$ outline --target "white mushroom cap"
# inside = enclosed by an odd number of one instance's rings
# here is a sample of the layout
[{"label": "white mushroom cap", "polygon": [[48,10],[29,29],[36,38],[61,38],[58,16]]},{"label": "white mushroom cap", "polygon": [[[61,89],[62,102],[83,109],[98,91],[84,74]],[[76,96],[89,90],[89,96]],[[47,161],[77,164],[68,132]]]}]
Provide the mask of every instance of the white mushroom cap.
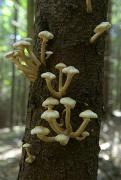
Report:
[{"label": "white mushroom cap", "polygon": [[52,55],[54,53],[51,51],[46,51],[45,54],[48,55]]},{"label": "white mushroom cap", "polygon": [[5,58],[8,58],[9,59],[13,57],[14,53],[14,51],[11,51],[5,54]]},{"label": "white mushroom cap", "polygon": [[87,110],[85,111],[80,113],[79,116],[79,117],[86,118],[98,118],[98,115],[92,111],[91,110]]},{"label": "white mushroom cap", "polygon": [[37,126],[31,130],[31,135],[38,134],[40,134],[44,136],[48,135],[50,132],[51,131],[47,128],[42,126]]},{"label": "white mushroom cap", "polygon": [[48,72],[41,74],[41,76],[42,78],[52,80],[56,78],[56,77],[53,73],[49,72]]},{"label": "white mushroom cap", "polygon": [[59,63],[54,67],[57,69],[61,71],[63,69],[67,67],[64,63]]},{"label": "white mushroom cap", "polygon": [[25,48],[23,47],[31,46],[31,43],[24,40],[20,40],[22,41],[19,41],[13,44],[13,47],[16,48],[20,47]]},{"label": "white mushroom cap", "polygon": [[52,97],[50,97],[46,99],[42,104],[43,107],[54,106],[59,104],[59,101],[56,99]]},{"label": "white mushroom cap", "polygon": [[54,35],[48,31],[41,31],[38,35],[39,38],[49,40],[54,38]]},{"label": "white mushroom cap", "polygon": [[76,103],[77,102],[73,99],[69,97],[64,97],[66,98],[61,98],[60,103],[64,105],[65,106],[67,106],[73,109],[75,107]]},{"label": "white mushroom cap", "polygon": [[67,144],[69,140],[69,136],[67,136],[63,134],[60,134],[55,137],[55,141],[59,142],[61,145],[66,145]]},{"label": "white mushroom cap", "polygon": [[27,37],[22,39],[25,41],[32,42],[32,38]]},{"label": "white mushroom cap", "polygon": [[24,145],[23,143],[23,148],[27,148],[31,147],[31,144],[27,143],[25,143]]},{"label": "white mushroom cap", "polygon": [[111,29],[111,24],[108,22],[103,22],[101,23],[97,26],[96,27],[94,30],[95,33],[102,32],[103,32],[109,29],[110,27]]},{"label": "white mushroom cap", "polygon": [[76,75],[74,74],[79,74],[79,70],[77,69],[73,66],[69,66],[65,68],[61,71],[64,73],[67,74]]},{"label": "white mushroom cap", "polygon": [[47,120],[48,121],[52,119],[56,119],[59,118],[59,112],[55,110],[48,110],[44,112],[41,116],[41,118]]}]

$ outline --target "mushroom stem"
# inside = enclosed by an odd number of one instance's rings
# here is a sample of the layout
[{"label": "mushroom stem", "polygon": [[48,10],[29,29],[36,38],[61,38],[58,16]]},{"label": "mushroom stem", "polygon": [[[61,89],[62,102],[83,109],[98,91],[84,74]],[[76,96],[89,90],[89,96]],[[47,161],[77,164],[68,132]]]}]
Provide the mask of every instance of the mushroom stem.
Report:
[{"label": "mushroom stem", "polygon": [[86,131],[84,131],[81,136],[83,137],[76,137],[76,140],[81,141],[85,139],[85,138],[89,136],[89,133]]},{"label": "mushroom stem", "polygon": [[65,95],[66,91],[70,84],[72,80],[72,77],[74,76],[67,75],[67,76],[64,86],[62,87],[60,92],[61,96]]},{"label": "mushroom stem", "polygon": [[91,37],[90,42],[90,43],[94,43],[98,38],[100,35],[101,37],[102,32],[99,32],[95,34]]},{"label": "mushroom stem", "polygon": [[29,54],[31,59],[33,60],[38,67],[41,65],[40,61],[39,61],[31,49],[27,48]]},{"label": "mushroom stem", "polygon": [[37,67],[33,64],[32,59],[31,60],[28,56],[27,58],[24,54],[24,56],[20,56],[20,59],[25,62],[32,71],[34,70],[37,71]]},{"label": "mushroom stem", "polygon": [[38,72],[34,71],[33,72],[24,65],[23,65],[19,63],[18,65],[17,63],[17,68],[21,70],[22,71],[23,71],[28,74],[30,73],[31,75],[33,73],[35,76],[37,73]]},{"label": "mushroom stem", "polygon": [[26,152],[29,158],[30,156],[31,158],[31,154],[28,148],[25,148]]},{"label": "mushroom stem", "polygon": [[78,137],[79,136],[83,133],[90,121],[90,118],[84,118],[84,120],[82,124],[80,126],[76,131],[71,133],[71,136],[74,137]]},{"label": "mushroom stem", "polygon": [[64,109],[61,115],[60,124],[60,126],[61,128],[64,124],[64,114],[66,113],[66,109]]},{"label": "mushroom stem", "polygon": [[90,43],[94,43],[96,40],[97,38],[98,40],[99,35],[100,37],[102,33],[100,32],[99,32],[95,34],[91,37],[90,42]]},{"label": "mushroom stem", "polygon": [[46,45],[47,41],[43,39],[41,46],[41,63],[45,66],[46,66],[45,55]]},{"label": "mushroom stem", "polygon": [[67,129],[67,133],[73,132],[72,131],[72,127],[70,121],[71,112],[70,108],[66,107],[66,111],[65,124]]},{"label": "mushroom stem", "polygon": [[46,83],[49,90],[52,95],[53,96],[57,98],[60,98],[60,93],[55,91],[52,86],[51,81],[48,79],[46,79]]},{"label": "mushroom stem", "polygon": [[55,137],[41,136],[43,135],[37,134],[37,137],[41,140],[45,142],[55,142]]},{"label": "mushroom stem", "polygon": [[49,124],[52,129],[58,134],[62,133],[62,132],[65,130],[61,128],[58,124],[56,120],[57,119],[53,119],[49,121]]},{"label": "mushroom stem", "polygon": [[91,0],[86,0],[87,13],[91,13],[92,11],[92,4]]},{"label": "mushroom stem", "polygon": [[63,74],[61,69],[59,72],[59,93],[61,91],[63,79]]}]

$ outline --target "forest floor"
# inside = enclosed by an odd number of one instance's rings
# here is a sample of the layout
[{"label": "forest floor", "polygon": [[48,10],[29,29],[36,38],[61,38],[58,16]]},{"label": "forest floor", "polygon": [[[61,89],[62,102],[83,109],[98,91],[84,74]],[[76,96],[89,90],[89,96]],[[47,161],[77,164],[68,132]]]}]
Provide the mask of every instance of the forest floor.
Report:
[{"label": "forest floor", "polygon": [[[120,140],[121,134],[121,123],[119,122],[120,125],[114,123],[114,119],[113,121],[109,121],[105,123],[103,123],[101,133],[100,144],[101,150],[99,160],[98,180],[121,180],[121,154],[120,156],[121,150],[121,138]],[[13,132],[10,132],[9,129],[5,128],[0,130],[0,180],[16,180],[19,168],[19,161],[21,154],[21,140],[24,132],[24,128],[22,127],[15,127]]]},{"label": "forest floor", "polygon": [[8,128],[1,129],[0,132],[0,180],[15,180],[17,179],[17,175],[19,167],[19,161],[21,153],[21,140],[23,135],[24,129],[23,127],[16,127],[15,126],[14,131],[10,132]]}]

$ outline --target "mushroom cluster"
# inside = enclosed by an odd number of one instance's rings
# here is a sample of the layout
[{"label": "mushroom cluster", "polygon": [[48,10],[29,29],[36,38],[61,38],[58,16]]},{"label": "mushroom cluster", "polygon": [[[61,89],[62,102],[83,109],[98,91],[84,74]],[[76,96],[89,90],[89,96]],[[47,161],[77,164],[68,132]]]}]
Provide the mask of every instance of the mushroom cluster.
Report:
[{"label": "mushroom cluster", "polygon": [[41,64],[46,65],[46,61],[45,60],[49,58],[53,53],[52,51],[46,51],[46,45],[49,40],[54,38],[54,35],[51,33],[47,31],[43,31],[38,34],[40,35],[38,35],[41,41],[41,50],[40,54],[41,54],[40,60],[36,57],[33,51],[31,41],[32,43],[32,39],[30,38],[24,38],[24,39],[14,43],[13,46],[14,50],[10,52],[9,52],[4,56],[8,59],[15,64],[18,70],[22,71],[22,72],[30,81],[34,82],[36,80],[39,66],[41,66]]},{"label": "mushroom cluster", "polygon": [[27,156],[27,158],[25,160],[26,163],[31,163],[29,164],[33,163],[34,159],[35,161],[35,156],[30,153],[30,149],[31,145],[32,144],[27,143],[23,144],[23,146],[24,150],[25,149]]},{"label": "mushroom cluster", "polygon": [[[59,72],[59,80],[58,91],[55,90],[52,85],[52,80],[56,79],[56,76],[54,74],[50,72],[46,72],[42,74],[41,75],[42,78],[45,79],[47,86],[52,96],[56,98],[60,98],[64,96],[65,95],[67,90],[70,85],[73,78],[76,74],[79,74],[79,70],[77,69],[73,66],[69,66],[67,67],[64,63],[60,63],[55,66],[55,67]],[[66,80],[63,85],[63,77],[64,73],[66,76]]]},{"label": "mushroom cluster", "polygon": [[[73,138],[79,141],[81,141],[85,139],[85,138],[89,136],[89,132],[86,131],[86,129],[89,123],[92,119],[94,119],[98,118],[97,114],[90,110],[85,110],[85,111],[80,113],[79,116],[79,117],[83,119],[83,121],[79,127],[76,131],[73,131],[73,129],[71,123],[71,110],[75,108],[76,102],[75,100],[69,97],[65,97],[60,99],[60,103],[59,100],[52,97],[48,97],[42,104],[42,106],[47,109],[47,110],[42,113],[41,118],[42,119],[48,122],[49,126],[53,131],[56,135],[51,137],[49,136],[50,130],[46,127],[41,126],[37,126],[31,130],[31,135],[35,135],[36,134],[39,139],[45,142],[57,142],[61,144],[62,145],[66,145],[69,141],[70,138]],[[65,117],[63,120],[63,127],[62,124],[58,121],[60,121],[60,116],[58,111],[53,109],[55,108],[54,107],[58,105],[59,103],[63,105],[65,109],[64,108],[65,113]]]}]

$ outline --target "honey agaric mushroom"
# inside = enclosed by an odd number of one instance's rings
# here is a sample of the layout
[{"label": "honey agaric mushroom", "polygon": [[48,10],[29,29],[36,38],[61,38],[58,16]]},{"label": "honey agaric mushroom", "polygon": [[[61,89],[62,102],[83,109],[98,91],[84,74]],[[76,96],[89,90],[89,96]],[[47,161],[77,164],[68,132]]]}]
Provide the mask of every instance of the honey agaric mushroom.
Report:
[{"label": "honey agaric mushroom", "polygon": [[54,35],[48,31],[41,31],[38,35],[39,38],[42,39],[41,48],[41,63],[45,65],[46,67],[45,55],[45,51],[47,42],[55,37],[54,36]]},{"label": "honey agaric mushroom", "polygon": [[49,57],[54,53],[51,51],[46,51],[45,55],[46,53],[46,60],[50,58]]},{"label": "honey agaric mushroom", "polygon": [[87,13],[92,13],[92,4],[91,0],[86,0],[86,3]]},{"label": "honey agaric mushroom", "polygon": [[30,81],[35,81],[35,80],[37,76],[37,70],[29,68],[25,65],[21,64],[20,60],[19,59],[19,50],[15,50],[13,51],[12,51],[6,54],[5,57],[15,64],[17,68],[17,69],[21,70]]},{"label": "honey agaric mushroom", "polygon": [[65,95],[66,91],[70,84],[74,75],[79,74],[79,70],[77,69],[73,66],[69,66],[67,67],[62,70],[62,74],[63,73],[67,75],[66,81],[64,85],[61,89],[61,94],[62,96]]},{"label": "honey agaric mushroom", "polygon": [[25,162],[29,163],[33,163],[34,159],[35,161],[35,156],[31,154],[29,149],[31,146],[32,145],[28,143],[24,143],[26,144],[23,144],[23,147],[26,151],[28,157],[25,159]]},{"label": "honey agaric mushroom", "polygon": [[55,142],[54,137],[50,137],[46,136],[50,133],[50,130],[48,128],[41,126],[37,126],[31,130],[31,135],[35,135],[36,134],[39,139],[45,142],[54,142],[54,140]]},{"label": "honey agaric mushroom", "polygon": [[76,101],[73,99],[69,97],[64,97],[66,98],[62,98],[60,101],[60,103],[64,105],[65,107],[66,112],[65,123],[67,129],[67,133],[68,135],[71,131],[72,133],[72,128],[70,120],[71,114],[71,109],[75,109],[74,108],[76,104]]},{"label": "honey agaric mushroom", "polygon": [[63,134],[59,134],[55,137],[55,141],[60,143],[60,144],[64,146],[67,145],[67,144],[69,140],[69,136]]},{"label": "honey agaric mushroom", "polygon": [[53,97],[54,96],[55,97],[59,97],[59,93],[54,90],[52,86],[51,81],[57,77],[54,75],[54,74],[50,72],[46,72],[46,73],[41,74],[41,77],[46,80],[46,83],[49,90]]},{"label": "honey agaric mushroom", "polygon": [[62,131],[65,131],[61,128],[60,127],[57,122],[56,119],[59,118],[59,112],[55,110],[48,110],[44,112],[43,113],[41,116],[41,118],[47,121],[52,129],[58,134],[62,133]]},{"label": "honey agaric mushroom", "polygon": [[99,36],[100,36],[106,31],[111,28],[111,24],[108,22],[103,22],[101,23],[97,26],[96,27],[94,30],[94,34],[95,33],[92,37],[91,36],[90,43],[94,43]]},{"label": "honey agaric mushroom", "polygon": [[77,140],[82,141],[83,140],[90,135],[90,133],[86,131],[85,131],[80,135],[83,137],[76,137]]},{"label": "honey agaric mushroom", "polygon": [[63,80],[63,75],[62,70],[67,67],[66,66],[64,63],[58,63],[55,67],[58,71],[59,69],[59,93],[61,91]]},{"label": "honey agaric mushroom", "polygon": [[48,110],[52,110],[54,106],[58,105],[59,103],[60,102],[56,99],[52,97],[50,97],[46,99],[42,104],[43,107],[48,108]]},{"label": "honey agaric mushroom", "polygon": [[20,40],[22,41],[19,41],[13,44],[13,47],[18,49],[19,51],[20,49],[21,54],[21,58],[24,58],[25,62],[26,61],[29,59],[27,58],[26,57],[24,53],[25,48],[26,48],[28,52],[30,57],[29,58],[31,58],[38,67],[41,65],[40,61],[37,59],[32,50],[32,46],[30,42],[24,40]]},{"label": "honey agaric mushroom", "polygon": [[82,134],[85,130],[87,126],[91,120],[92,119],[97,119],[98,117],[98,115],[92,111],[91,110],[87,110],[85,111],[80,113],[79,116],[80,117],[84,119],[82,120],[84,120],[80,126],[76,131],[71,133],[71,136],[75,137],[79,137],[81,134],[82,136]]}]

